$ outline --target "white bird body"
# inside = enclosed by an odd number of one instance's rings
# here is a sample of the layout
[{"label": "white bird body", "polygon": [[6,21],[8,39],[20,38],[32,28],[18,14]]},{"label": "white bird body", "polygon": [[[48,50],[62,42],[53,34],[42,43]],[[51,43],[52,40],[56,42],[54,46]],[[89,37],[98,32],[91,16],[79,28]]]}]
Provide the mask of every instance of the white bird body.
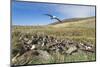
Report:
[{"label": "white bird body", "polygon": [[63,22],[57,17],[49,14],[43,14],[48,16],[52,19],[55,19],[59,21],[59,22]]},{"label": "white bird body", "polygon": [[56,16],[53,16],[53,18],[56,18]]}]

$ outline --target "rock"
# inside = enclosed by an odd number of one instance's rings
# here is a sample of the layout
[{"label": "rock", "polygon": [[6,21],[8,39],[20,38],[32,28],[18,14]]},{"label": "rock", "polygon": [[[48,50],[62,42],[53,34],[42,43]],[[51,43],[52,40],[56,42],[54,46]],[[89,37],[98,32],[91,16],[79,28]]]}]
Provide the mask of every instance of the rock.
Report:
[{"label": "rock", "polygon": [[[43,34],[43,35],[34,34],[32,35],[25,34],[23,35],[19,38],[20,45],[22,46],[18,47],[20,50],[16,52],[16,54],[13,56],[15,56],[12,60],[13,64],[19,65],[32,64],[30,63],[34,64],[37,60],[37,64],[45,63],[49,63],[49,61],[52,57],[50,56],[54,53],[56,53],[65,54],[63,53],[70,55],[76,53],[76,54],[80,52],[77,51],[88,52],[95,52],[95,47],[88,43],[79,43],[72,40],[64,39],[59,39],[55,37],[46,35]],[[20,55],[16,57],[15,55],[17,54],[17,52],[20,54]]]},{"label": "rock", "polygon": [[77,51],[77,47],[75,46],[70,46],[66,52],[66,53],[70,55],[74,52]]},{"label": "rock", "polygon": [[34,46],[33,44],[30,49],[32,50],[36,48],[35,44]]},{"label": "rock", "polygon": [[[31,50],[24,53],[24,54],[15,59],[14,57],[14,61],[11,62],[15,65],[21,65],[30,64],[28,63],[32,64],[30,62],[35,60],[38,59],[37,61],[43,63],[48,63],[51,58],[51,54],[50,56],[49,53],[47,51],[39,50]],[[33,62],[33,64],[34,64],[34,63]]]},{"label": "rock", "polygon": [[92,44],[86,43],[80,43],[79,45],[79,49],[84,50],[82,51],[94,52],[95,52],[95,48]]},{"label": "rock", "polygon": [[39,50],[36,51],[39,53],[39,58],[44,59],[42,60],[48,61],[51,57],[47,51]]}]

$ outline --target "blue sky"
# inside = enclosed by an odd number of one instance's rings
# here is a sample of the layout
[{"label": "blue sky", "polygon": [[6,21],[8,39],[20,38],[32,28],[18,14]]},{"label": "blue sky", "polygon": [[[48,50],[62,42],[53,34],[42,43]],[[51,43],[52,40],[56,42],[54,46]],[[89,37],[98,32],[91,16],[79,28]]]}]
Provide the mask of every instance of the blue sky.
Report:
[{"label": "blue sky", "polygon": [[47,16],[43,15],[45,14],[49,14],[59,17],[62,21],[62,19],[66,19],[80,17],[86,17],[95,16],[95,7],[93,6],[85,6],[73,5],[69,5],[55,4],[39,3],[35,3],[23,2],[19,2],[13,1],[12,4],[12,23],[16,25],[44,25],[52,23],[56,21],[57,20],[52,20]]}]

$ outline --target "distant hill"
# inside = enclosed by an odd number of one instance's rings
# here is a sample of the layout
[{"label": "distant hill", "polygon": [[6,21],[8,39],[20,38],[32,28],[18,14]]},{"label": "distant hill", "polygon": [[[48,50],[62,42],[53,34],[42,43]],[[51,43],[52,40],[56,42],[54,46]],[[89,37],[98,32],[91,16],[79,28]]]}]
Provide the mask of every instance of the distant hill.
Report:
[{"label": "distant hill", "polygon": [[[64,19],[63,18],[62,23],[64,23],[75,22],[84,20],[93,19],[96,17],[94,16],[90,17],[82,18],[76,18]],[[62,22],[55,22],[50,24],[48,25],[51,25],[62,24],[60,23]]]},{"label": "distant hill", "polygon": [[57,22],[50,24],[50,26],[55,27],[70,27],[71,28],[72,27],[77,28],[75,27],[80,28],[78,27],[83,28],[95,28],[95,19],[96,21],[95,17],[89,17],[85,18],[74,18],[68,19],[64,19],[62,23],[60,22],[61,23]]}]

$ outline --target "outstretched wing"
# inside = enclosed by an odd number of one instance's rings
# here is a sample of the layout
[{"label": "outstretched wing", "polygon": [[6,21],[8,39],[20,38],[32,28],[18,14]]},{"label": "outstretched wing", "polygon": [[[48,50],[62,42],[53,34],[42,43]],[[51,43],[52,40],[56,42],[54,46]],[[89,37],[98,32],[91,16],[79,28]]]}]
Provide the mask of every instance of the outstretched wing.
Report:
[{"label": "outstretched wing", "polygon": [[51,16],[53,15],[47,14],[43,14],[47,16],[48,16],[52,19],[56,19],[57,20],[60,22],[62,22],[59,18],[55,17]]},{"label": "outstretched wing", "polygon": [[59,21],[59,22],[63,22],[58,18],[53,18]]},{"label": "outstretched wing", "polygon": [[49,14],[43,14],[50,17],[51,18],[53,18],[53,16]]}]

